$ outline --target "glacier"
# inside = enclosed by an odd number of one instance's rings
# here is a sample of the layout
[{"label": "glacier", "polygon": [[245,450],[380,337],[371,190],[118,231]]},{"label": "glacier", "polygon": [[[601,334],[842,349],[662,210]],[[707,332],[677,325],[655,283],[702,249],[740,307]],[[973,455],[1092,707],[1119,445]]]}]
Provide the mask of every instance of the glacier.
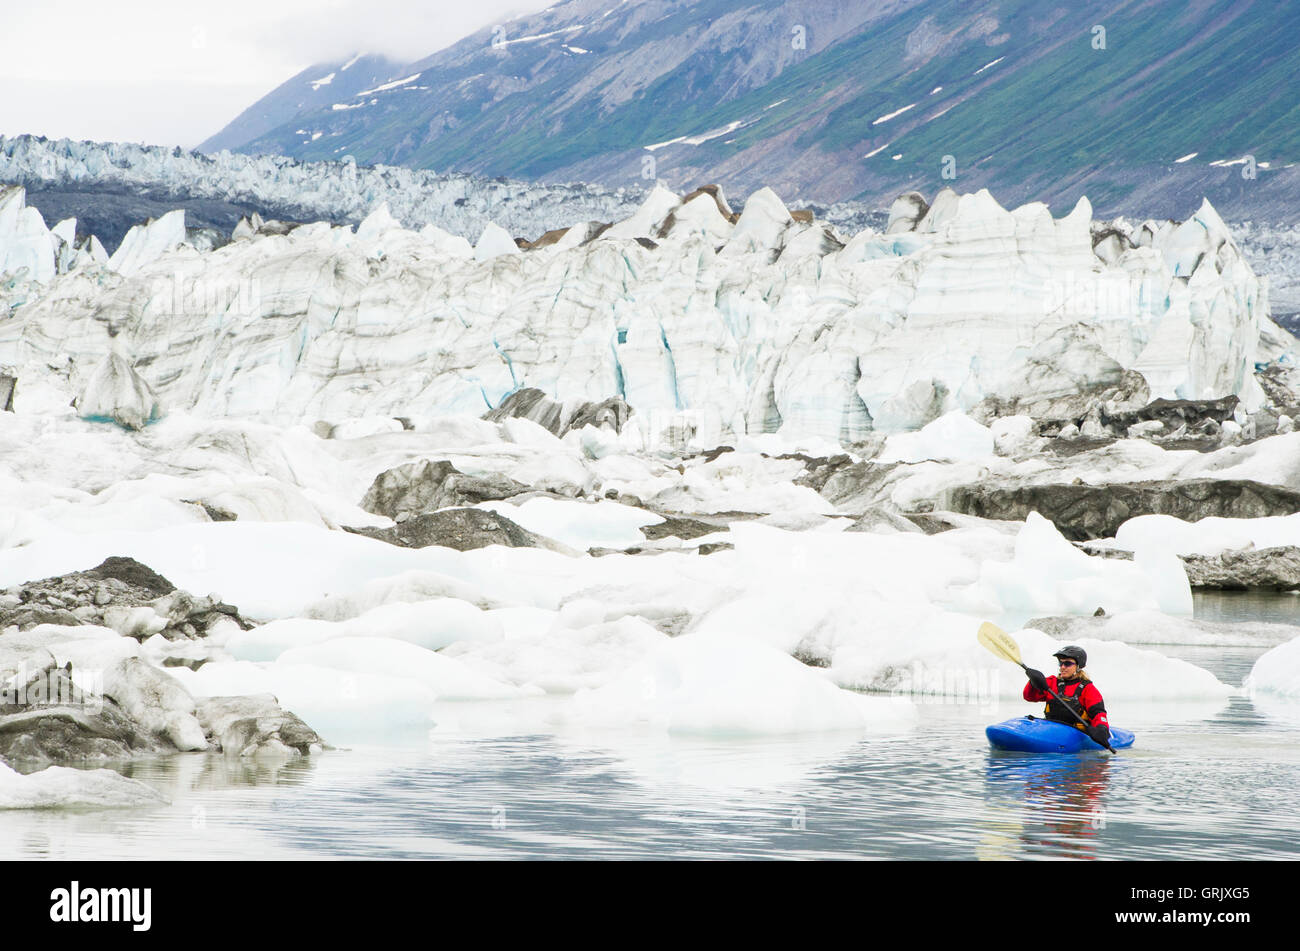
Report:
[{"label": "glacier", "polygon": [[627,214],[639,203],[639,188],[613,189],[590,185],[544,185],[380,165],[360,166],[349,158],[336,162],[299,162],[283,156],[245,155],[223,150],[213,155],[132,143],[99,143],[21,135],[0,138],[0,181],[34,187],[104,188],[176,193],[188,196],[247,202],[257,207],[290,208],[300,220],[358,221],[384,202],[411,228],[430,224],[473,241],[492,222],[516,234],[539,235],[550,227],[558,209],[575,218],[610,220]]},{"label": "glacier", "polygon": [[[1208,201],[1187,222],[1094,222],[1086,198],[1059,220],[1037,202],[1007,211],[986,191],[962,195],[945,188],[918,218],[907,204],[882,233],[869,228],[849,236],[803,212],[797,218],[769,188],[753,194],[737,216],[716,188],[681,197],[657,185],[630,216],[610,224],[576,221],[549,241],[528,242],[489,221],[473,245],[432,223],[411,231],[382,203],[356,227],[245,222],[224,247],[189,239],[179,210],[135,228],[107,262],[85,252],[57,268],[51,255],[61,239],[23,205],[22,188],[6,191],[0,245],[9,273],[0,289],[0,362],[25,380],[97,408],[116,388],[131,395],[119,421],[134,426],[168,410],[278,422],[486,412],[525,386],[561,401],[626,400],[650,443],[678,424],[717,441],[778,430],[854,445],[873,431],[916,431],[941,415],[1077,392],[1135,373],[1145,385],[1126,395],[1136,406],[1158,397],[1199,400],[1235,395],[1249,414],[1266,402],[1255,374],[1261,334],[1269,332],[1267,281],[1255,275]],[[115,352],[140,380],[104,368]]]}]

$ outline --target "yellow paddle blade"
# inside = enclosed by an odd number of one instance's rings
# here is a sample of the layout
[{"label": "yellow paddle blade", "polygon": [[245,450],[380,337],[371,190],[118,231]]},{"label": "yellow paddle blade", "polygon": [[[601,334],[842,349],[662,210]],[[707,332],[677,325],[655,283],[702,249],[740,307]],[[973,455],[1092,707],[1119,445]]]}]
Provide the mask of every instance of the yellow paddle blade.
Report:
[{"label": "yellow paddle blade", "polygon": [[980,643],[991,652],[1018,665],[1022,664],[1019,646],[1009,634],[990,622],[984,622],[979,628],[977,637]]}]

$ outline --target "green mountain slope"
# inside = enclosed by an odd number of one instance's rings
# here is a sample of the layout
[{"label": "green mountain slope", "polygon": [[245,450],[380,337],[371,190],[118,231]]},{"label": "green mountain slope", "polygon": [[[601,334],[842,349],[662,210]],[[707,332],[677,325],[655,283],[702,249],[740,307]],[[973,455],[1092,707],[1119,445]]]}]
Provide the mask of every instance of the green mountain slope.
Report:
[{"label": "green mountain slope", "polygon": [[[392,69],[392,86],[308,109],[237,146],[242,150],[280,152],[304,159],[340,158],[535,179],[578,179],[626,185],[657,176],[683,186],[708,180],[742,192],[766,184],[803,201],[883,200],[905,188],[992,187],[1004,201],[1038,198],[1066,202],[1086,190],[1096,204],[1176,205],[1198,189],[1229,203],[1287,202],[1300,192],[1300,144],[1300,4],[1255,0],[1094,0],[1053,8],[1037,0],[918,0],[849,4],[810,0],[645,0],[612,7],[608,0],[574,0],[495,32],[486,30],[428,59]],[[1219,163],[1253,155],[1255,178],[1240,178],[1240,168]]]}]

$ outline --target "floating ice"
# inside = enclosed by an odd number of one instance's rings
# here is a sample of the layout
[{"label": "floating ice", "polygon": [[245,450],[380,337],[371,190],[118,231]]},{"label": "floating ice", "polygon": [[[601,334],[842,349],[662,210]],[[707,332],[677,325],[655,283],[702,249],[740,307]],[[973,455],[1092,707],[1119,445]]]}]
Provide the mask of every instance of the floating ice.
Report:
[{"label": "floating ice", "polygon": [[282,653],[279,664],[308,664],[349,672],[401,677],[418,681],[430,689],[438,700],[475,700],[512,698],[542,692],[525,690],[485,676],[458,660],[408,642],[382,637],[343,637],[310,646],[295,648]]},{"label": "floating ice", "polygon": [[181,751],[205,750],[207,745],[204,732],[195,715],[195,699],[163,671],[133,656],[122,660],[106,671],[104,679],[104,694],[110,697],[128,714],[146,729],[166,737]]},{"label": "floating ice", "polygon": [[145,783],[125,777],[109,769],[86,770],[55,766],[27,775],[21,775],[0,761],[0,809],[140,807],[163,804],[167,801],[164,796]]},{"label": "floating ice", "polygon": [[472,605],[454,598],[441,598],[433,600],[382,604],[353,619],[338,622],[297,618],[281,619],[232,636],[224,648],[238,660],[273,661],[287,651],[342,638],[355,639],[378,638],[403,641],[428,650],[437,650],[462,640],[481,641],[500,641],[504,635],[499,622]]},{"label": "floating ice", "polygon": [[218,591],[254,619],[299,617],[305,606],[330,594],[344,594],[359,589],[368,581],[447,562],[447,549],[408,550],[353,534],[321,529],[293,523],[263,523],[238,521],[176,526],[153,532],[110,532],[72,536],[55,534],[18,549],[0,550],[0,587],[88,568],[113,555],[129,556],[151,567],[178,586],[191,591]]},{"label": "floating ice", "polygon": [[1141,610],[1123,612],[1103,617],[1054,618],[1055,623],[1068,626],[1061,637],[1072,642],[1082,637],[1121,641],[1128,644],[1143,645],[1185,645],[1273,647],[1291,639],[1296,633],[1296,627],[1288,624],[1244,621],[1218,622],[1205,621],[1184,617],[1173,617],[1154,611]]},{"label": "floating ice", "polygon": [[1252,692],[1257,691],[1282,696],[1292,700],[1300,699],[1300,636],[1270,650],[1258,658],[1244,683],[1245,688]]},{"label": "floating ice", "polygon": [[[1220,681],[1208,671],[1184,661],[1169,657],[1157,651],[1132,646],[1124,643],[1083,638],[1075,642],[1088,653],[1087,671],[1103,694],[1109,711],[1118,711],[1124,703],[1138,703],[1153,700],[1223,700],[1237,693],[1237,689]],[[1064,645],[1032,628],[1014,634],[1021,646],[1022,658],[1027,665],[1052,674],[1053,652]],[[1023,687],[1025,681],[1014,675],[1013,680]]]},{"label": "floating ice", "polygon": [[540,626],[518,632],[507,641],[493,644],[457,643],[445,652],[495,680],[539,688],[550,693],[571,693],[579,689],[603,686],[644,657],[651,650],[669,639],[640,618],[626,617],[607,622],[573,617],[557,622],[542,631]]},{"label": "floating ice", "polygon": [[1191,590],[1180,561],[1169,551],[1140,549],[1134,562],[1090,557],[1066,541],[1051,523],[1036,512],[1030,513],[1016,540],[1015,557],[1011,563],[987,562],[981,572],[981,583],[1008,613],[1023,612],[1029,616],[1049,614],[1093,614],[1099,606],[1111,613],[1140,609],[1190,616],[1192,612]]},{"label": "floating ice", "polygon": [[363,739],[377,741],[422,735],[432,725],[435,694],[424,682],[397,674],[367,672],[306,663],[276,663],[263,666],[246,661],[206,663],[195,672],[184,668],[166,668],[166,672],[176,679],[195,697],[273,694],[283,709],[298,716],[330,743]]},{"label": "floating ice", "polygon": [[1120,549],[1135,551],[1151,548],[1161,548],[1182,555],[1213,555],[1231,550],[1288,546],[1300,546],[1300,513],[1291,515],[1244,519],[1209,517],[1191,523],[1169,515],[1146,515],[1130,519],[1121,525],[1116,535],[1116,544]]},{"label": "floating ice", "polygon": [[721,635],[690,635],[667,643],[609,685],[576,695],[573,714],[585,723],[612,725],[646,725],[678,733],[725,735],[755,735],[907,727],[915,716],[910,703],[904,699],[868,697],[845,691],[783,652],[746,639]]}]

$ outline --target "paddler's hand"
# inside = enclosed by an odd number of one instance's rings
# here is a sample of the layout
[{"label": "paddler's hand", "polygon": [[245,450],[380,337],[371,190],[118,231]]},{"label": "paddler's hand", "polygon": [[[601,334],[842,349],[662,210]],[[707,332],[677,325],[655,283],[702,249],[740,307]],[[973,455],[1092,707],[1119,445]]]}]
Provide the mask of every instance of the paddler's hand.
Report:
[{"label": "paddler's hand", "polygon": [[1087,732],[1091,739],[1099,745],[1105,747],[1109,747],[1110,731],[1106,725],[1094,725],[1089,728]]},{"label": "paddler's hand", "polygon": [[1045,675],[1039,670],[1030,668],[1026,668],[1026,674],[1031,685],[1040,691],[1046,691],[1048,686]]}]

